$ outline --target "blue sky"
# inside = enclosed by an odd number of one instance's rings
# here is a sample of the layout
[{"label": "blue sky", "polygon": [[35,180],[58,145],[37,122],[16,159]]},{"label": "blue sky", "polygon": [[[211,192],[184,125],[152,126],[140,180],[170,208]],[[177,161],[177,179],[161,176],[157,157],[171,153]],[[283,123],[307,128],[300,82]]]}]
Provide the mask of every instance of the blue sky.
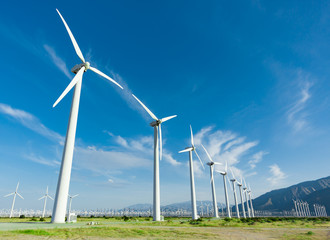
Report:
[{"label": "blue sky", "polygon": [[[90,71],[84,73],[70,189],[71,194],[80,194],[72,208],[118,208],[137,203],[152,203],[153,147],[153,129],[148,125],[152,120],[130,94],[134,93],[159,118],[177,113],[178,117],[163,124],[164,158],[160,165],[161,205],[190,200],[188,154],[177,154],[189,144],[189,124],[191,124],[196,138],[197,149],[203,160],[208,160],[200,145],[204,145],[217,162],[227,161],[237,175],[243,174],[256,196],[274,189],[329,175],[330,138],[329,111],[330,41],[330,6],[327,2],[293,1],[280,1],[274,2],[253,0],[232,3],[219,1],[97,1],[39,1],[35,2],[13,1],[2,4],[0,15],[1,86],[0,91],[0,196],[12,192],[20,180],[20,192],[26,199],[17,201],[17,208],[42,208],[42,203],[36,200],[43,195],[48,184],[51,196],[55,192],[72,97],[72,90],[53,110],[52,105],[75,75],[69,70],[80,62],[62,22],[55,9],[58,8],[70,27],[86,59],[97,68],[115,79],[124,86],[124,91]],[[202,169],[196,160],[195,175],[197,200],[211,200],[211,192],[208,168]],[[218,201],[224,202],[222,178],[216,174],[215,180]],[[0,198],[0,208],[9,208],[11,199]]]}]

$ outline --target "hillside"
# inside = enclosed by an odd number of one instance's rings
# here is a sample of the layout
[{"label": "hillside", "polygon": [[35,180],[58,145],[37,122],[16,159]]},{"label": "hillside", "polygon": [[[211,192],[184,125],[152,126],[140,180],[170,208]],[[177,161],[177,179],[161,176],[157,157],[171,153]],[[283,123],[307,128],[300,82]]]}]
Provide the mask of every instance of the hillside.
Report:
[{"label": "hillside", "polygon": [[286,188],[274,190],[264,194],[253,200],[253,205],[256,210],[268,210],[275,211],[290,210],[294,208],[292,199],[300,199],[306,201],[311,205],[316,203],[321,204],[326,206],[327,210],[330,210],[330,176],[316,180],[303,182]]}]

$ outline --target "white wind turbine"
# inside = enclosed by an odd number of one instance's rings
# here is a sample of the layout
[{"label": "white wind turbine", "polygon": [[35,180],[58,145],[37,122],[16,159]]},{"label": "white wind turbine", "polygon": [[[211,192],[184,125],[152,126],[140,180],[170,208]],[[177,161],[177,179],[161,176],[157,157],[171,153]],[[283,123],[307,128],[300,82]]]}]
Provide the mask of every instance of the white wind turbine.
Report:
[{"label": "white wind turbine", "polygon": [[19,182],[18,182],[15,192],[5,195],[4,197],[8,197],[9,196],[14,195],[12,203],[11,210],[9,218],[11,218],[13,214],[14,205],[15,203],[16,195],[18,195],[21,199],[25,200],[24,199],[18,192]]},{"label": "white wind turbine", "polygon": [[159,119],[133,94],[132,95],[140,104],[155,121],[151,122],[150,126],[154,127],[154,180],[153,185],[154,183],[153,192],[153,221],[160,221],[160,194],[159,173],[159,159],[162,159],[162,136],[161,125],[162,123],[171,119],[177,116],[178,115],[175,115]]},{"label": "white wind turbine", "polygon": [[64,91],[56,101],[53,106],[54,107],[58,104],[67,93],[75,86],[75,90],[74,90],[71,108],[69,120],[63,154],[60,172],[57,187],[52,217],[52,223],[65,223],[65,215],[67,204],[67,199],[69,188],[73,154],[77,122],[81,89],[83,73],[89,69],[109,80],[118,86],[123,89],[124,88],[115,81],[97,69],[93,67],[91,67],[89,62],[86,62],[80,49],[73,35],[66,22],[58,10],[56,9],[63,22],[72,42],[77,55],[81,59],[82,63],[74,66],[71,70],[76,75]]},{"label": "white wind turbine", "polygon": [[228,217],[231,218],[230,208],[229,203],[227,189],[226,179],[227,171],[227,162],[226,160],[225,170],[223,171],[216,171],[219,173],[223,176],[224,187],[225,197],[226,204],[227,214]]},{"label": "white wind turbine", "polygon": [[254,211],[252,202],[252,198],[251,197],[252,193],[249,183],[248,186],[249,187],[248,190],[248,194],[250,203],[251,211],[251,216],[254,217]]},{"label": "white wind turbine", "polygon": [[68,218],[70,216],[71,210],[72,199],[78,196],[80,194],[78,194],[71,196],[72,195],[68,195],[70,199],[68,213]]},{"label": "white wind turbine", "polygon": [[232,179],[229,180],[232,182],[234,197],[234,198],[236,209],[236,214],[237,218],[240,218],[238,204],[237,200],[236,191],[235,185],[236,179],[233,172],[231,168],[230,169],[232,175]]},{"label": "white wind turbine", "polygon": [[243,190],[244,190],[246,203],[248,215],[249,219],[251,217],[249,204],[248,200],[247,189],[246,183],[243,177],[244,185]]},{"label": "white wind turbine", "polygon": [[214,182],[214,178],[213,173],[214,169],[213,165],[216,164],[223,165],[221,164],[222,163],[214,162],[204,146],[202,144],[202,146],[206,153],[210,161],[210,162],[207,163],[208,166],[210,166],[210,175],[211,181],[210,179],[211,184],[212,194],[213,199],[214,215],[215,218],[219,218],[218,214],[218,210],[216,198],[215,186]]},{"label": "white wind turbine", "polygon": [[237,181],[237,185],[239,186],[240,194],[241,205],[242,207],[243,217],[246,218],[245,208],[244,205],[243,196],[242,185],[243,187],[242,181],[242,177],[240,182]]},{"label": "white wind turbine", "polygon": [[48,191],[48,185],[46,189],[46,194],[42,197],[37,200],[45,199],[44,202],[43,210],[42,217],[46,216],[45,215],[46,208],[47,198],[51,198],[49,199],[54,200],[53,198],[49,196]]},{"label": "white wind turbine", "polygon": [[192,218],[193,220],[197,220],[198,218],[196,206],[196,196],[195,192],[194,175],[193,163],[192,156],[192,152],[194,151],[200,162],[203,168],[204,168],[203,164],[196,150],[194,143],[193,134],[191,126],[190,125],[191,139],[191,147],[187,147],[183,150],[178,153],[189,152],[189,157],[190,175],[191,194],[192,213]]}]

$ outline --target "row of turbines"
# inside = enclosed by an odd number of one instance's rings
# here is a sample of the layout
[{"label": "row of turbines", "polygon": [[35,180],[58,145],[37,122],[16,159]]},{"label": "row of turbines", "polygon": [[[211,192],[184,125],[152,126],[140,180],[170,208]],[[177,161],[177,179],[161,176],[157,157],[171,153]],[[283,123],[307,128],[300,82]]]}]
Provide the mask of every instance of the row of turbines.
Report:
[{"label": "row of turbines", "polygon": [[[14,208],[15,204],[16,196],[18,196],[23,200],[25,199],[18,193],[19,183],[19,181],[16,187],[15,192],[13,192],[4,196],[4,197],[8,197],[13,195],[13,198],[10,213],[9,218],[12,218],[13,216]],[[44,199],[43,209],[42,213],[42,217],[45,217],[47,201],[48,198],[52,200],[54,200],[48,193],[48,186],[47,186],[45,194],[37,200],[40,200]],[[70,216],[71,211],[72,199],[78,196],[79,194],[73,196],[68,194],[68,196],[70,200],[68,211],[68,216]]]},{"label": "row of turbines", "polygon": [[[297,199],[298,200],[293,200],[295,208],[296,216],[301,217],[303,217],[312,216],[312,214],[309,208],[309,204],[308,202]],[[313,203],[314,212],[313,216],[318,216],[322,217],[326,217],[327,215],[326,209],[324,205],[314,204]]]},{"label": "row of turbines", "polygon": [[[84,57],[69,27],[60,12],[56,9],[69,35],[74,47],[76,53],[82,62],[71,69],[72,72],[76,74],[70,83],[53,105],[54,108],[72,88],[75,87],[74,91],[66,137],[57,187],[54,203],[52,218],[52,223],[64,223],[68,197],[73,155],[77,122],[79,106],[81,88],[83,73],[89,69],[107,79],[122,89],[121,85],[111,78],[97,69],[91,66],[89,62],[86,62]],[[153,221],[161,221],[160,202],[159,166],[159,161],[162,157],[162,139],[161,124],[177,116],[175,115],[158,119],[133,93],[132,95],[151,117],[154,121],[149,124],[154,128],[154,166],[153,189]],[[193,134],[190,126],[191,136],[191,146],[179,152],[189,152],[190,180],[191,188],[192,216],[193,220],[198,218],[196,204],[196,198],[194,180],[194,174],[192,156],[192,152],[195,152],[203,167],[203,163],[197,153],[193,140]],[[210,162],[207,164],[210,166],[212,191],[214,206],[214,211],[215,217],[218,217],[218,210],[216,202],[215,190],[213,176],[213,164],[220,164],[213,161],[207,152]],[[240,190],[240,194],[244,217],[246,217],[243,200],[242,183],[233,178],[231,179],[233,186],[234,196],[236,207],[237,217],[241,217],[239,215],[235,186],[236,180]],[[251,191],[245,186],[243,189],[245,193],[247,212],[249,217],[254,217],[253,207],[251,197]],[[228,217],[231,217],[230,213],[229,206],[226,182],[227,168],[227,162],[225,170],[219,173],[223,175],[225,191],[225,195]],[[249,194],[250,206],[248,199]]]}]

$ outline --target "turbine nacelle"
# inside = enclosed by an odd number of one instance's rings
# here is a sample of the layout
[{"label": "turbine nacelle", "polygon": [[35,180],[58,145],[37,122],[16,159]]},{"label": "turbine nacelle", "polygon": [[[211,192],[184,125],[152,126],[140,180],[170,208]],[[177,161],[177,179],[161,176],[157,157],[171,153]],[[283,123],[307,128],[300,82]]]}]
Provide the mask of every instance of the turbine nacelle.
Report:
[{"label": "turbine nacelle", "polygon": [[162,120],[160,119],[157,120],[150,123],[150,126],[153,127],[159,126],[162,122]]},{"label": "turbine nacelle", "polygon": [[214,162],[210,162],[206,163],[208,166],[210,166],[214,165]]},{"label": "turbine nacelle", "polygon": [[72,73],[77,74],[79,70],[83,67],[85,67],[85,71],[84,69],[85,73],[90,67],[90,63],[89,62],[85,62],[85,63],[78,64],[74,66],[71,70]]}]

